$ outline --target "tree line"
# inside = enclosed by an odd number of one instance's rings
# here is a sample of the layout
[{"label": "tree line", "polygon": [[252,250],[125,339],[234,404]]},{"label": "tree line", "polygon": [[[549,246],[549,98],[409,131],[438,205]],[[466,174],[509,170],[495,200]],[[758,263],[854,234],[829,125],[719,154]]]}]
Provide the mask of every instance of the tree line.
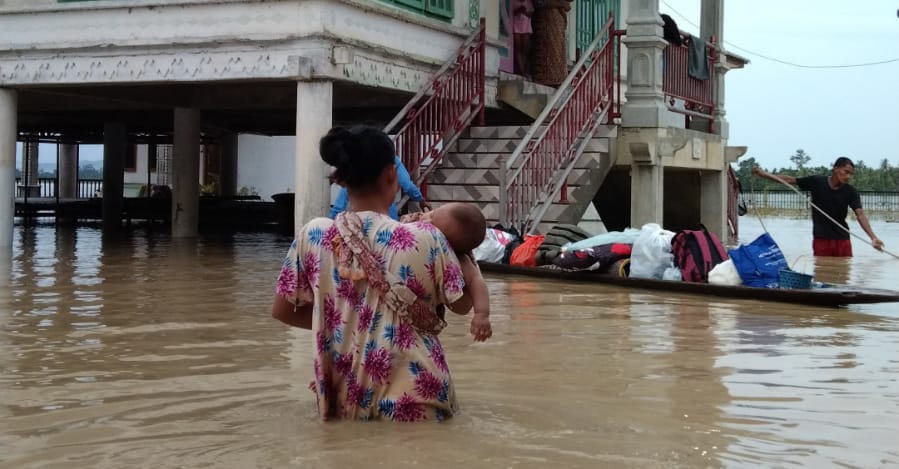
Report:
[{"label": "tree line", "polygon": [[[855,171],[850,183],[860,191],[899,192],[899,166],[892,166],[888,160],[884,158],[877,167],[869,166],[863,161],[854,161]],[[751,176],[752,167],[760,166],[755,159],[751,157],[741,161],[733,168],[743,191],[789,190],[784,186],[777,182]],[[773,174],[800,177],[811,175],[829,175],[832,168],[828,166],[821,166],[811,167],[807,165],[812,159],[804,150],[799,149],[789,159],[795,166],[790,168],[770,169],[762,168]]]},{"label": "tree line", "polygon": [[[78,176],[79,179],[85,179],[102,180],[102,170],[96,168],[91,164],[86,164],[79,167]],[[55,178],[57,172],[55,169],[51,171],[43,169],[40,169],[38,173],[38,178]],[[22,178],[22,171],[18,168],[15,169],[15,177],[18,179]]]}]

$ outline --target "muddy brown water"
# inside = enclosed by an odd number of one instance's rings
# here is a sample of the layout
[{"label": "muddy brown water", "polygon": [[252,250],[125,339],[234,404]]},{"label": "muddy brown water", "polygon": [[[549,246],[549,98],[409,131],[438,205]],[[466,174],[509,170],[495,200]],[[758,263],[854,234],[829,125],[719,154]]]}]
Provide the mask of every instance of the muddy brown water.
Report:
[{"label": "muddy brown water", "polygon": [[[514,468],[575,467],[899,467],[899,304],[820,308],[755,301],[734,300],[517,278],[489,277],[495,334],[489,342],[475,345],[467,334],[467,319],[453,316],[443,338],[462,411],[446,424],[319,423],[307,384],[311,376],[310,334],[285,328],[269,317],[274,278],[290,240],[271,234],[226,234],[182,242],[139,230],[118,241],[105,241],[95,228],[61,229],[51,224],[17,228],[13,255],[0,270],[0,468],[214,468],[486,467]],[[855,259],[811,259],[808,220],[768,219],[765,224],[795,266],[823,280],[899,289],[899,262],[855,241]],[[899,224],[875,222],[875,229],[890,248],[899,249]],[[742,239],[748,242],[762,231],[758,221],[743,216]]]}]

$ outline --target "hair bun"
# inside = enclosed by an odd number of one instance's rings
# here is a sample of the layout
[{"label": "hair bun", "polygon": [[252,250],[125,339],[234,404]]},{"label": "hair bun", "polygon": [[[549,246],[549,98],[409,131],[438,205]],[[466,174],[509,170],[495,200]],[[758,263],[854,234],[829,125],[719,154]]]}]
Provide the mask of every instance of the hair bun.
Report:
[{"label": "hair bun", "polygon": [[395,149],[394,144],[384,132],[378,129],[361,126],[355,126],[349,129],[338,126],[331,129],[319,142],[319,152],[323,161],[334,168],[331,174],[334,181],[346,187],[353,188],[370,184],[378,178],[384,169],[394,163]]},{"label": "hair bun", "polygon": [[347,129],[343,127],[333,127],[320,141],[320,146],[319,151],[323,161],[334,167],[339,171],[350,163],[350,147],[352,147],[353,134]]}]

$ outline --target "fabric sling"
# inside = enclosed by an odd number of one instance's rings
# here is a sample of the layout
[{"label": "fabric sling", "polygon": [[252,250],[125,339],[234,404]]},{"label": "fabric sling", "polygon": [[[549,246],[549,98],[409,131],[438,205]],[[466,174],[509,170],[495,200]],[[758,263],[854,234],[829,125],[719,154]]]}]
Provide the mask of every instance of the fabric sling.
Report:
[{"label": "fabric sling", "polygon": [[332,247],[338,259],[338,273],[341,278],[354,281],[365,279],[368,283],[391,308],[399,312],[400,318],[422,334],[437,335],[446,326],[446,322],[435,314],[428,305],[403,283],[401,279],[388,272],[386,278],[383,269],[371,250],[366,239],[363,235],[363,223],[357,214],[352,212],[341,212],[334,221],[340,235],[332,238]]}]

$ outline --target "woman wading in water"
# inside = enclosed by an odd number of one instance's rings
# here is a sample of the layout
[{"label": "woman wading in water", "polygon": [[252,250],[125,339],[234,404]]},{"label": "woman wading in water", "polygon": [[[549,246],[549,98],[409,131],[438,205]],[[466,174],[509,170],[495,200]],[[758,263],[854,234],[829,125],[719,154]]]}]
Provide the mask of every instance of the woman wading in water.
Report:
[{"label": "woman wading in water", "polygon": [[454,387],[438,335],[445,323],[437,311],[442,304],[463,315],[471,309],[471,301],[463,292],[464,284],[459,262],[441,233],[429,223],[400,224],[388,215],[398,189],[394,144],[386,134],[374,128],[358,127],[348,130],[337,126],[320,140],[320,155],[325,162],[336,168],[333,174],[336,182],[346,187],[352,211],[342,212],[336,219],[316,218],[302,227],[289,250],[278,279],[272,316],[287,324],[314,332],[314,381],[310,386],[315,393],[321,419],[387,419],[405,422],[446,419],[456,411]]}]

